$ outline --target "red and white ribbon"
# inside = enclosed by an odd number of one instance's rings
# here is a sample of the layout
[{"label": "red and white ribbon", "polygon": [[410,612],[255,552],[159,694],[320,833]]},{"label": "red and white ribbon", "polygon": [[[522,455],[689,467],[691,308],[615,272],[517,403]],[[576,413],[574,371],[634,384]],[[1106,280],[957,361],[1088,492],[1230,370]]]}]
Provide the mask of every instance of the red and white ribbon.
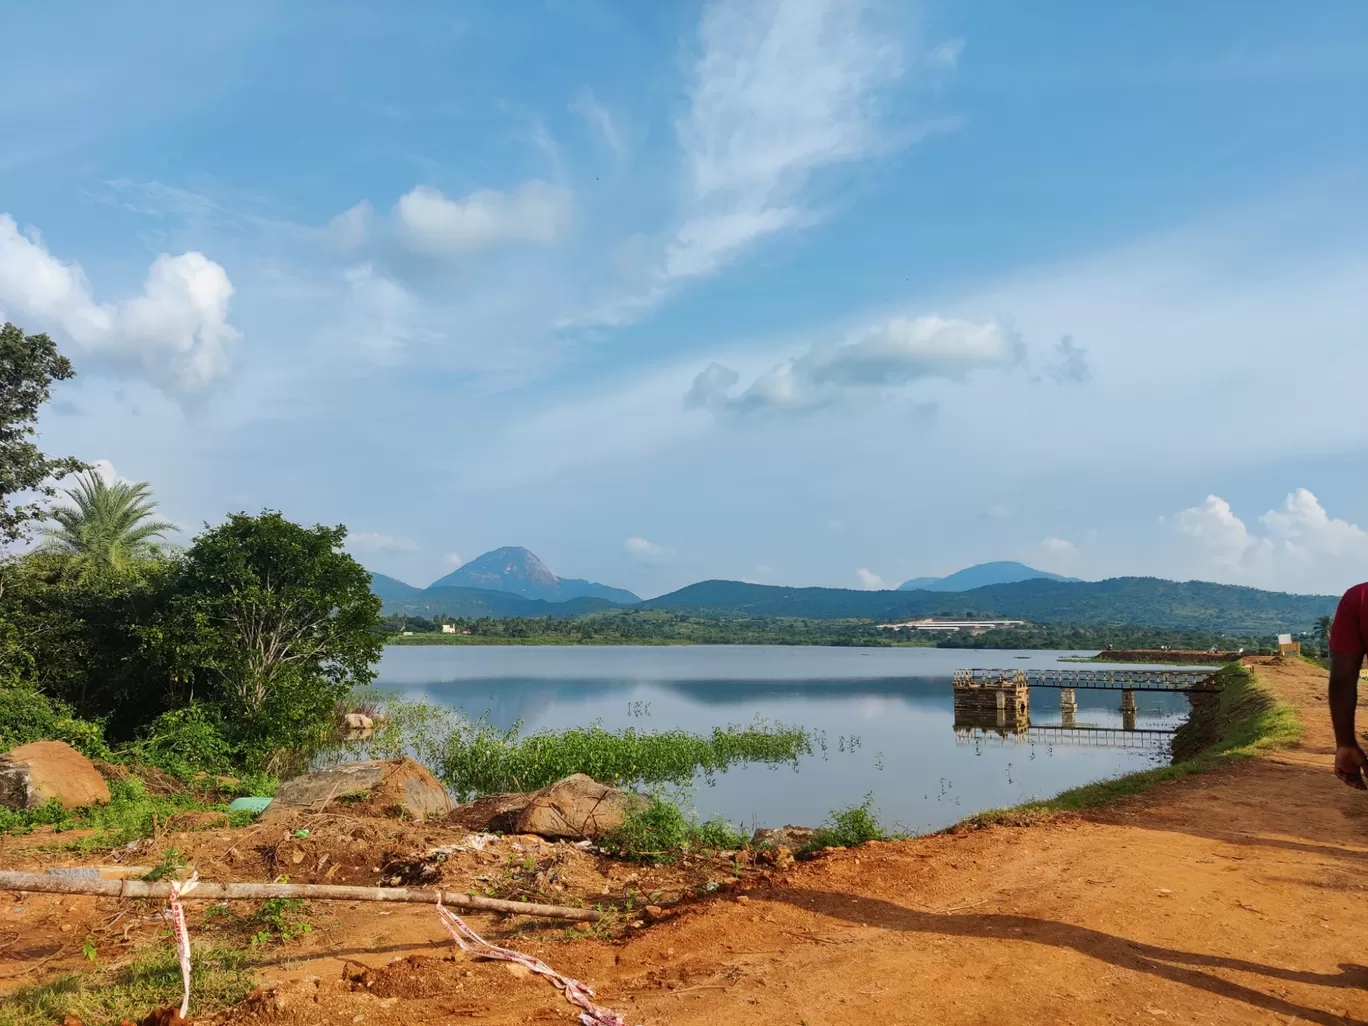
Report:
[{"label": "red and white ribbon", "polygon": [[179,899],[193,889],[198,884],[198,875],[196,871],[185,881],[171,881],[169,887],[169,900],[172,924],[178,952],[183,984],[183,998],[180,1009],[180,1015],[183,1020],[188,1014],[191,980],[190,941],[183,907]]},{"label": "red and white ribbon", "polygon": [[561,991],[569,1002],[583,1009],[578,1018],[582,1026],[626,1026],[626,1019],[617,1012],[597,1006],[592,1000],[593,992],[589,986],[560,974],[540,960],[512,949],[491,945],[480,937],[454,912],[442,905],[439,891],[436,905],[438,914],[454,941],[462,950],[480,957],[512,962],[522,965],[531,971],[548,979]]}]

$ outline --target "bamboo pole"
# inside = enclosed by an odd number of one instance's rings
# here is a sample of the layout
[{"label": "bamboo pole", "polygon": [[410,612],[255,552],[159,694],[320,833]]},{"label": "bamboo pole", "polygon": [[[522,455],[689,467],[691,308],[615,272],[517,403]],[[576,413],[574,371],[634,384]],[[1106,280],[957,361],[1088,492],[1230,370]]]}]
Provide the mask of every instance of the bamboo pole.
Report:
[{"label": "bamboo pole", "polygon": [[[597,922],[604,914],[593,909],[556,906],[491,898],[449,891],[402,887],[389,888],[314,884],[264,883],[219,883],[202,880],[181,899],[215,901],[248,899],[301,898],[313,900],[368,901],[435,904],[439,894],[444,905],[456,908],[574,921]],[[97,895],[123,899],[144,898],[169,899],[171,883],[144,881],[72,877],[45,873],[0,872],[0,891]]]}]

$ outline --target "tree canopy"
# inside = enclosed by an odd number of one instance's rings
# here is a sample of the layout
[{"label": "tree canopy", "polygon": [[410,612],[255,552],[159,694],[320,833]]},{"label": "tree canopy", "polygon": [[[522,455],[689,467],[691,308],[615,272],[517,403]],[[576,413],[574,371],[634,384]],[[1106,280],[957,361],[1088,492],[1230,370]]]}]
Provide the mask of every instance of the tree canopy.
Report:
[{"label": "tree canopy", "polygon": [[[24,538],[31,524],[47,515],[42,499],[55,495],[54,481],[86,466],[72,457],[49,458],[34,443],[38,410],[49,398],[52,382],[73,378],[75,369],[46,334],[28,335],[8,321],[0,329],[0,546]],[[15,499],[28,493],[35,501],[16,503]]]},{"label": "tree canopy", "polygon": [[158,504],[152,496],[150,485],[145,482],[107,481],[93,470],[81,475],[74,486],[65,490],[71,504],[55,506],[50,515],[56,526],[45,529],[44,547],[107,568],[124,570],[132,561],[156,556],[160,552],[155,542],[177,526],[154,516]]},{"label": "tree canopy", "polygon": [[259,515],[233,514],[225,523],[200,535],[186,552],[164,627],[156,638],[179,677],[194,680],[194,694],[211,696],[254,749],[280,751],[319,741],[330,726],[332,706],[355,686],[369,683],[383,644],[378,632],[380,600],[370,593],[368,572],[342,549],[345,527],[301,527],[272,510]]}]

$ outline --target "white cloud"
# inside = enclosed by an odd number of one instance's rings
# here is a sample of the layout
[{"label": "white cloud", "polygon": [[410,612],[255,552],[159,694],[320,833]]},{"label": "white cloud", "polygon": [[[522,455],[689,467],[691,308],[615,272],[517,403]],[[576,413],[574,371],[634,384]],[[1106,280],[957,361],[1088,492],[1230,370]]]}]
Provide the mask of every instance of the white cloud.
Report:
[{"label": "white cloud", "polygon": [[117,483],[128,484],[133,482],[118,473],[111,461],[103,458],[90,462],[91,471],[107,485],[112,485]]},{"label": "white cloud", "polygon": [[1243,521],[1235,514],[1227,500],[1215,495],[1208,495],[1203,505],[1186,509],[1176,514],[1173,519],[1174,529],[1195,540],[1206,553],[1210,562],[1219,567],[1230,569],[1246,568],[1251,557],[1266,549],[1268,542],[1251,535]]},{"label": "white cloud", "polygon": [[448,565],[455,566],[459,566],[463,565],[465,561],[458,553],[452,552],[444,554],[444,560]]},{"label": "white cloud", "polygon": [[1040,544],[1042,550],[1048,553],[1059,555],[1072,555],[1077,553],[1077,546],[1065,539],[1052,536],[1044,539]]},{"label": "white cloud", "polygon": [[856,572],[857,577],[862,587],[869,590],[882,590],[888,588],[881,576],[872,572],[865,568],[859,568]]},{"label": "white cloud", "polygon": [[985,514],[987,517],[995,519],[1007,519],[1012,517],[1013,513],[1011,508],[1004,504],[995,504],[988,509]]},{"label": "white cloud", "polygon": [[414,551],[420,547],[413,539],[404,536],[381,533],[359,531],[349,533],[346,542],[348,548],[364,552]]},{"label": "white cloud", "polygon": [[729,390],[740,378],[733,370],[715,363],[698,375],[685,399],[689,404],[736,410],[811,410],[862,397],[879,389],[897,389],[923,378],[961,379],[975,369],[1008,365],[1016,359],[1016,344],[1011,334],[995,321],[980,323],[929,316],[910,319],[899,317],[871,326],[843,346],[814,346],[805,354],[785,361],[757,377],[741,394],[733,396]]},{"label": "white cloud", "polygon": [[624,540],[624,549],[628,555],[641,562],[650,563],[658,563],[667,561],[675,555],[675,550],[638,536],[633,536]]},{"label": "white cloud", "polygon": [[559,238],[569,224],[571,213],[571,198],[568,190],[540,181],[529,181],[510,194],[484,188],[454,201],[433,187],[420,185],[400,198],[394,209],[394,217],[402,240],[412,249],[431,255],[444,255],[481,249],[512,243],[552,244]]},{"label": "white cloud", "polygon": [[1172,518],[1174,530],[1192,539],[1197,547],[1199,573],[1206,569],[1247,582],[1284,589],[1335,592],[1368,575],[1368,531],[1348,521],[1331,517],[1313,493],[1300,487],[1286,496],[1282,505],[1257,517],[1264,533],[1253,532],[1224,499],[1210,494],[1202,505],[1181,511]]},{"label": "white cloud", "polygon": [[1333,559],[1368,560],[1368,531],[1346,521],[1330,517],[1313,494],[1305,488],[1299,488],[1287,496],[1282,507],[1263,514],[1259,519],[1265,528],[1271,541],[1290,557],[1301,560]]},{"label": "white cloud", "polygon": [[49,331],[87,355],[116,369],[144,376],[173,398],[204,393],[231,371],[230,350],[240,334],[227,323],[229,302],[235,290],[223,268],[198,252],[158,256],[150,267],[141,295],[114,303],[96,304],[81,266],[63,262],[50,254],[36,235],[25,237],[9,215],[0,213],[0,316],[22,323],[29,331]]}]

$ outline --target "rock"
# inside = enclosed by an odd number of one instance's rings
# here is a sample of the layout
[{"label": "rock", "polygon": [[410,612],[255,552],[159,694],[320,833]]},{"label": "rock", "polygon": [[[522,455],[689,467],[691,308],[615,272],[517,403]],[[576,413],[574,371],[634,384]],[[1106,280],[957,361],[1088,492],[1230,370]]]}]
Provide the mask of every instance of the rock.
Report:
[{"label": "rock", "polygon": [[456,809],[451,816],[453,821],[471,830],[536,835],[549,839],[593,840],[621,825],[626,815],[641,799],[636,794],[596,782],[586,774],[575,774],[538,791],[528,793],[487,795]]},{"label": "rock", "polygon": [[594,839],[620,826],[626,816],[638,802],[637,797],[629,792],[599,783],[586,774],[574,774],[533,794],[514,822],[514,832],[534,834],[551,839]]},{"label": "rock", "polygon": [[345,714],[344,719],[346,727],[350,730],[357,730],[372,731],[374,728],[374,722],[371,717],[362,713],[353,712]]},{"label": "rock", "polygon": [[439,781],[425,768],[410,758],[346,763],[295,778],[282,784],[262,815],[262,820],[278,819],[292,811],[302,809],[319,809],[345,797],[349,802],[364,802],[373,808],[389,813],[399,812],[416,820],[444,816],[452,811],[454,804]]},{"label": "rock", "polygon": [[0,806],[13,810],[35,808],[55,798],[66,808],[75,808],[111,802],[111,795],[105,780],[90,760],[66,743],[58,741],[43,741],[20,746],[0,756]]},{"label": "rock", "polygon": [[210,812],[186,811],[172,816],[166,822],[166,829],[175,832],[189,832],[229,827],[230,823],[228,815],[222,812]]},{"label": "rock", "polygon": [[751,841],[752,845],[779,848],[786,848],[792,851],[802,849],[811,841],[816,832],[815,828],[789,825],[776,829],[761,828],[755,831]]}]

